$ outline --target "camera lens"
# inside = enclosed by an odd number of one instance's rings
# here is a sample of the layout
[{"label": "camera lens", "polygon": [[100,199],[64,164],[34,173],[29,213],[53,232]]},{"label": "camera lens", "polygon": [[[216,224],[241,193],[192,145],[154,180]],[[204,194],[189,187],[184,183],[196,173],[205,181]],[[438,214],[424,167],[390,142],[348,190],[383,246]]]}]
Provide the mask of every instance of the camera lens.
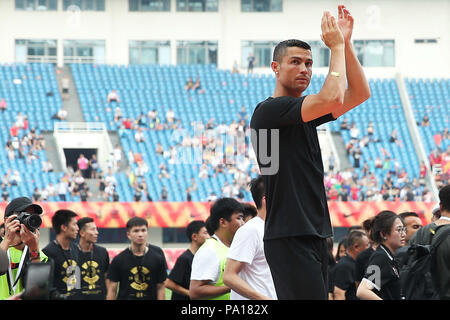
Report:
[{"label": "camera lens", "polygon": [[32,230],[37,229],[41,226],[42,220],[40,216],[35,214],[31,214],[31,215],[24,219],[25,220],[24,223],[30,231],[34,231]]}]

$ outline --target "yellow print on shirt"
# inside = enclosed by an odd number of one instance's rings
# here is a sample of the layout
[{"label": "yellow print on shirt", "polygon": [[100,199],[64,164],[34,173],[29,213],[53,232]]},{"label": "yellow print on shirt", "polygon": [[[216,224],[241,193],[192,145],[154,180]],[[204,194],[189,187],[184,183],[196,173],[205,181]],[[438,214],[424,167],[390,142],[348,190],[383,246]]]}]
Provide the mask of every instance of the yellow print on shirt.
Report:
[{"label": "yellow print on shirt", "polygon": [[130,270],[131,276],[130,274],[129,280],[133,282],[130,285],[132,288],[138,291],[146,291],[148,287],[148,283],[150,280],[150,274],[149,276],[150,270],[145,267],[141,267],[140,266],[141,270],[139,273],[139,268],[136,266]]},{"label": "yellow print on shirt", "polygon": [[95,289],[96,287],[96,283],[100,278],[98,270],[99,264],[95,261],[85,261],[81,266],[82,270],[81,271],[82,278],[89,286],[88,285],[89,290]]}]

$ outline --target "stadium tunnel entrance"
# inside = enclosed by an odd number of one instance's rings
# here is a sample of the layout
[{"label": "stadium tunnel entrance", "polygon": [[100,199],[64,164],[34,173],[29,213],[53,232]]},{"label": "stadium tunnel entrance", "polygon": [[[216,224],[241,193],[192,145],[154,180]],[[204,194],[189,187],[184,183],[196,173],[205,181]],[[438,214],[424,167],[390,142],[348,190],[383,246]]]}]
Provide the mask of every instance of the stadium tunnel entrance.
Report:
[{"label": "stadium tunnel entrance", "polygon": [[[66,160],[66,167],[71,166],[75,172],[78,170],[78,164],[77,162],[80,155],[83,154],[86,159],[90,160],[92,159],[92,155],[94,155],[98,158],[98,154],[97,156],[98,149],[82,148],[63,148]],[[85,178],[90,177],[91,175],[91,170],[90,165],[87,171]]]}]

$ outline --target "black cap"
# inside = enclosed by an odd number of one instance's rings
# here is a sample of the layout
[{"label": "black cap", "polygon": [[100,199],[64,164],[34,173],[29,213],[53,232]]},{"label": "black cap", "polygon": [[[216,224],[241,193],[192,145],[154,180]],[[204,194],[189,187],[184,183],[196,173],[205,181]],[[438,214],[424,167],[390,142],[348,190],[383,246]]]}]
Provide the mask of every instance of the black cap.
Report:
[{"label": "black cap", "polygon": [[9,203],[5,209],[5,217],[11,216],[10,215],[14,212],[21,212],[25,210],[30,207],[34,208],[33,209],[33,213],[40,214],[43,212],[42,207],[36,204],[33,204],[31,199],[30,199],[26,197],[20,197],[14,199]]}]

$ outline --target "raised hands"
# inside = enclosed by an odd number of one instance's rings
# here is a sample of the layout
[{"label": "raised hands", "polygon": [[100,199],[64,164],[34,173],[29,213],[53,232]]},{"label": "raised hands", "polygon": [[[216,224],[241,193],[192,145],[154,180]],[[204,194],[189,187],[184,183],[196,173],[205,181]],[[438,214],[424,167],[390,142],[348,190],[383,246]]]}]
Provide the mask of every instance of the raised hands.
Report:
[{"label": "raised hands", "polygon": [[325,11],[322,18],[321,27],[322,31],[321,38],[322,40],[329,49],[339,48],[340,47],[344,47],[344,37],[339,27],[335,18],[327,11]]},{"label": "raised hands", "polygon": [[354,20],[351,14],[347,8],[343,5],[339,5],[338,8],[338,21],[337,23],[343,35],[345,43],[348,43],[351,39],[353,28]]}]

